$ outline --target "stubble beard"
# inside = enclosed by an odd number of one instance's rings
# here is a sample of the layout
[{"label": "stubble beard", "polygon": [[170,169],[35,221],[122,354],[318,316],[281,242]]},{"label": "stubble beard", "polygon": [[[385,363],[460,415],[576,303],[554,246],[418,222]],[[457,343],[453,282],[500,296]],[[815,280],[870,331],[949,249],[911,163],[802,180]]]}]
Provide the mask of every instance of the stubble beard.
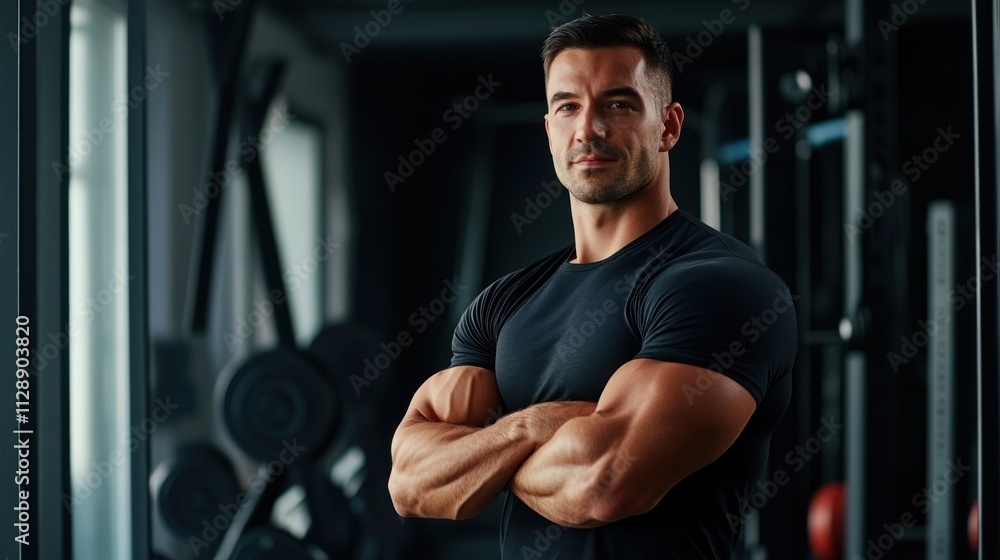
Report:
[{"label": "stubble beard", "polygon": [[605,205],[622,201],[636,194],[652,182],[656,172],[656,159],[644,151],[637,162],[618,172],[612,169],[585,169],[572,171],[572,163],[567,162],[559,178],[573,197],[581,202],[592,205]]}]

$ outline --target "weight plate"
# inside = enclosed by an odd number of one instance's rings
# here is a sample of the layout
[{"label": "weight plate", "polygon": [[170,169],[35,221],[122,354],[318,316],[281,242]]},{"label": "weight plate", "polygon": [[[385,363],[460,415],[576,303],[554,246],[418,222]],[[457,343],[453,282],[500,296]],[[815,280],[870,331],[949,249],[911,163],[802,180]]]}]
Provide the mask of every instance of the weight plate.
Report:
[{"label": "weight plate", "polygon": [[227,431],[238,446],[253,458],[266,462],[278,460],[287,462],[300,456],[315,457],[328,447],[340,417],[340,404],[333,384],[312,358],[290,349],[279,348],[254,355],[228,375],[219,377],[220,408]]},{"label": "weight plate", "polygon": [[[232,519],[225,511],[231,511],[240,489],[233,467],[225,456],[211,447],[185,448],[175,457],[160,464],[150,476],[158,510],[168,527],[179,536],[201,535],[206,521],[211,525],[221,525],[214,529],[224,533]],[[224,517],[223,522],[215,519],[220,515]]]}]

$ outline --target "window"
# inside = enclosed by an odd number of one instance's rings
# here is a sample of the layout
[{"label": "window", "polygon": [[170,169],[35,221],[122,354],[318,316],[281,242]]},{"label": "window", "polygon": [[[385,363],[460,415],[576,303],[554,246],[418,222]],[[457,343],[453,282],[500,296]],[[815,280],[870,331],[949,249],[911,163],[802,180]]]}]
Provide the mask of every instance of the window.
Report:
[{"label": "window", "polygon": [[110,0],[74,0],[71,10],[69,82],[69,310],[70,328],[69,381],[72,398],[70,405],[70,457],[72,498],[67,505],[71,507],[74,555],[89,558],[126,558],[131,556],[129,386],[128,271],[127,260],[126,164],[127,148],[126,24],[123,4]]},{"label": "window", "polygon": [[332,240],[323,236],[322,217],[323,202],[322,189],[322,131],[319,126],[288,111],[285,104],[279,100],[268,115],[260,135],[262,147],[262,160],[277,242],[282,262],[282,276],[285,281],[298,347],[308,347],[325,320],[322,293],[325,264],[337,249]]}]

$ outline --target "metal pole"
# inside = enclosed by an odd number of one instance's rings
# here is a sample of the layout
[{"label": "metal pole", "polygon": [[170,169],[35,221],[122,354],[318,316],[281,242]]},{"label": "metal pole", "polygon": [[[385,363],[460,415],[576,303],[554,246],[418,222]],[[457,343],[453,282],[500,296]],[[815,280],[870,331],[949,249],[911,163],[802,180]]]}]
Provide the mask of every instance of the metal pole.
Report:
[{"label": "metal pole", "polygon": [[979,560],[1000,558],[1000,535],[992,529],[1000,525],[1000,413],[997,406],[1000,399],[1000,327],[998,319],[1000,300],[997,282],[985,283],[982,277],[983,269],[979,264],[980,259],[994,259],[1000,251],[1000,209],[998,195],[998,163],[1000,148],[997,137],[1000,132],[1000,99],[996,95],[1000,60],[1000,31],[998,21],[1000,14],[1000,0],[973,0],[972,10],[975,136],[976,254],[979,286],[990,286],[977,292],[976,312],[977,328],[978,482],[979,530]]},{"label": "metal pole", "polygon": [[[764,79],[762,34],[759,25],[750,25],[748,29],[748,80],[750,159],[764,152]],[[750,176],[750,205],[749,228],[750,245],[766,264],[765,223],[765,161],[759,161],[755,171]]]}]

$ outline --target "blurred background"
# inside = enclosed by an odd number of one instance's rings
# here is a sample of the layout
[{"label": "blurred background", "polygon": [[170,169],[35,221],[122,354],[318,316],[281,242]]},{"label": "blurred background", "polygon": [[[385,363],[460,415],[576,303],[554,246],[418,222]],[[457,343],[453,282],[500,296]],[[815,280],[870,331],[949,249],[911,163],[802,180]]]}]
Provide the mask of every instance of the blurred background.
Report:
[{"label": "blurred background", "polygon": [[0,229],[28,253],[4,279],[30,287],[20,305],[35,317],[37,474],[31,481],[40,539],[20,552],[36,558],[343,558],[371,560],[499,558],[500,500],[483,515],[461,522],[398,518],[387,495],[389,441],[416,387],[449,364],[452,331],[466,306],[488,283],[573,241],[567,197],[555,178],[542,120],[546,107],[539,49],[550,28],[586,13],[633,15],[653,24],[675,52],[674,96],[686,113],[680,144],[671,152],[672,193],[680,207],[751,245],[795,294],[800,338],[792,401],[771,443],[768,473],[732,527],[741,533],[735,559],[997,559],[997,530],[978,540],[977,496],[988,526],[997,526],[997,471],[996,2],[928,0],[477,1],[437,0],[24,0],[4,6],[3,84],[5,143],[20,142],[5,160],[5,202]]}]

